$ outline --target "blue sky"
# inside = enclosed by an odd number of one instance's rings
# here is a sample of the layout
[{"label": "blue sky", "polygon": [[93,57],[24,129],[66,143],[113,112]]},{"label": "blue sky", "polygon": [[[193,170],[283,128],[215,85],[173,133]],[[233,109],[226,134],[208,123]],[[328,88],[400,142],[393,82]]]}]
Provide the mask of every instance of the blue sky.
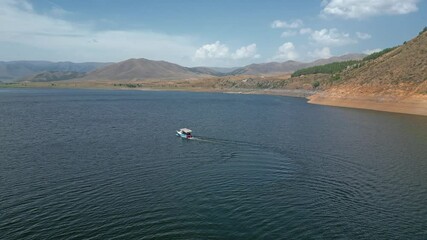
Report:
[{"label": "blue sky", "polygon": [[17,60],[40,60],[84,62],[88,61],[115,62],[133,58],[146,58],[156,60],[164,60],[187,66],[213,66],[230,67],[262,62],[295,60],[303,62],[351,53],[367,53],[400,44],[416,36],[421,29],[427,25],[427,0],[306,0],[294,1],[266,0],[260,1],[238,0],[119,0],[0,0],[0,60],[6,61]]}]

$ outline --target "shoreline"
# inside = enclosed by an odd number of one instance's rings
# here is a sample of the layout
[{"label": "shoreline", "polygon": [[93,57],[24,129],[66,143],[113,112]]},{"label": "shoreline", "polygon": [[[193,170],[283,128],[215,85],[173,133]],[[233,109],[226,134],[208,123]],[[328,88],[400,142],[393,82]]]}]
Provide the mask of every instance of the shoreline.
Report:
[{"label": "shoreline", "polygon": [[362,96],[349,98],[347,97],[326,97],[313,95],[307,98],[308,99],[308,103],[313,104],[329,106],[349,108],[371,110],[377,111],[397,113],[414,115],[423,116],[427,116],[427,97],[415,96],[409,97],[402,99],[393,101],[389,101],[385,100],[381,96],[375,97],[366,97]]},{"label": "shoreline", "polygon": [[0,83],[0,89],[15,88],[34,88],[57,89],[93,89],[116,90],[122,90],[126,91],[130,90],[139,91],[169,91],[192,92],[218,93],[233,94],[270,95],[291,97],[306,98],[309,104],[323,105],[328,106],[370,110],[397,113],[407,114],[423,116],[427,116],[427,96],[421,96],[409,97],[404,99],[392,101],[384,101],[384,96],[373,97],[355,96],[351,98],[347,97],[335,97],[320,95],[325,92],[299,89],[257,89],[235,88],[230,89],[222,88],[198,88],[196,87],[190,88],[126,88],[120,87],[120,88],[104,85],[93,86],[59,85],[47,85],[43,84],[39,85],[13,86],[9,85],[3,86]]}]

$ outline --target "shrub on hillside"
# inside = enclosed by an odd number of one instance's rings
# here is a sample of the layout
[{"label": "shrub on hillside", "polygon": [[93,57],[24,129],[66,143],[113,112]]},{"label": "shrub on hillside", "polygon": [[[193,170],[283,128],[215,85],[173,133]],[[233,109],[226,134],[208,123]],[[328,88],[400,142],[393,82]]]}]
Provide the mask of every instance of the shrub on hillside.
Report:
[{"label": "shrub on hillside", "polygon": [[364,58],[363,57],[363,61],[366,61],[375,59],[393,50],[397,48],[398,47],[391,47],[393,48],[388,48],[381,50],[383,51],[375,52],[369,55]]},{"label": "shrub on hillside", "polygon": [[312,83],[312,87],[315,88],[319,87],[320,86],[320,82],[318,81],[316,81]]},{"label": "shrub on hillside", "polygon": [[329,74],[333,74],[338,73],[347,68],[360,62],[361,61],[353,60],[349,60],[351,61],[336,62],[328,64],[317,66],[302,69],[295,71],[292,75],[292,77],[297,77],[303,75],[321,73]]}]

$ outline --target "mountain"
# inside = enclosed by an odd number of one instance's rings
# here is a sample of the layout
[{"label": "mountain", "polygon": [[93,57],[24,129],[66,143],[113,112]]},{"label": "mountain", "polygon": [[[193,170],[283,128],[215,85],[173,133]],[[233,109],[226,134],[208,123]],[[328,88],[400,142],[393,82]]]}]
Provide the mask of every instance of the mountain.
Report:
[{"label": "mountain", "polygon": [[188,68],[191,72],[203,74],[215,76],[220,76],[224,75],[224,73],[216,70],[215,68],[205,67],[191,67],[193,68]]},{"label": "mountain", "polygon": [[241,68],[239,67],[208,67],[211,69],[217,72],[224,74],[228,74],[235,70]]},{"label": "mountain", "polygon": [[381,54],[371,55],[365,59],[362,63],[348,69],[335,76],[338,81],[334,82],[333,85],[322,92],[310,97],[310,102],[319,104],[372,109],[379,110],[427,115],[427,31],[423,31],[416,37],[400,46],[385,51]]},{"label": "mountain", "polygon": [[73,71],[46,71],[44,72],[38,73],[31,75],[25,77],[18,80],[18,81],[37,82],[43,82],[60,81],[78,78],[84,77],[85,73]]},{"label": "mountain", "polygon": [[216,74],[216,72],[207,68],[194,68],[194,69],[185,67],[165,61],[155,61],[141,58],[139,59],[130,59],[101,68],[87,74],[84,80],[93,80],[97,81],[108,80],[134,80],[157,79],[178,79],[200,77],[208,75]]},{"label": "mountain", "polygon": [[107,65],[111,63],[106,63],[88,62],[84,63],[62,62],[36,61],[16,61],[4,62],[0,61],[0,81],[7,82],[12,82],[22,78],[28,76],[39,73],[49,71],[57,71],[76,72],[83,73],[88,72]]},{"label": "mountain", "polygon": [[301,68],[305,67],[306,65],[307,64],[295,61],[288,61],[284,62],[273,62],[257,64],[251,64],[241,68],[235,70],[228,74],[231,75],[239,75],[243,74],[248,75],[269,74],[280,73],[287,73],[292,72]]},{"label": "mountain", "polygon": [[322,59],[314,61],[315,62],[306,63],[295,61],[277,62],[273,62],[257,64],[251,64],[233,71],[228,75],[239,75],[243,74],[248,75],[271,74],[284,73],[290,73],[303,68],[314,66],[321,65],[334,62],[346,61],[351,60],[359,60],[366,56],[365,54],[349,54],[337,57],[333,57],[326,59]]}]

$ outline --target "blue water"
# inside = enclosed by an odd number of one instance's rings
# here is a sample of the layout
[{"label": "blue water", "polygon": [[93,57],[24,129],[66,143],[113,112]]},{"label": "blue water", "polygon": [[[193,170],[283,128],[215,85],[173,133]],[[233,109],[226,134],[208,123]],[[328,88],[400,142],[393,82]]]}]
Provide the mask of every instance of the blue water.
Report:
[{"label": "blue water", "polygon": [[[0,239],[427,239],[427,117],[312,105],[303,99],[272,96],[205,93],[84,90],[0,89]],[[193,128],[195,140],[183,140],[175,136],[175,130],[183,127]]]}]

